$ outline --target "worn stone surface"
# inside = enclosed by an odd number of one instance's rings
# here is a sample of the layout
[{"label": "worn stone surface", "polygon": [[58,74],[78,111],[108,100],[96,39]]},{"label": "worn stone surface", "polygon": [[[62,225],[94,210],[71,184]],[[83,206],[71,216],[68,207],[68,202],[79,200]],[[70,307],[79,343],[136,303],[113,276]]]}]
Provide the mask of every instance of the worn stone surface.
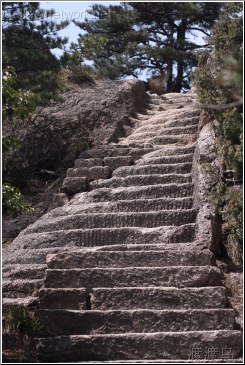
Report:
[{"label": "worn stone surface", "polygon": [[[222,357],[222,348],[226,346],[232,349],[233,358],[239,358],[242,342],[242,337],[240,331],[223,330],[213,330],[215,331],[168,332],[142,334],[118,334],[86,336],[69,336],[41,339],[38,346],[42,354],[41,360],[54,362],[61,358],[65,361],[80,361],[95,360],[99,361],[119,359],[123,360],[146,359],[187,359],[191,356],[190,352],[192,347],[200,347],[204,349],[211,345],[218,348],[217,357]],[[200,355],[205,359],[205,352]]]},{"label": "worn stone surface", "polygon": [[133,186],[140,186],[155,185],[171,183],[192,183],[192,178],[191,174],[154,174],[152,175],[135,175],[123,177],[113,177],[109,180],[105,180],[95,181],[90,184],[90,189],[97,189],[107,187],[112,187],[116,188],[124,186],[126,187]]},{"label": "worn stone surface", "polygon": [[51,269],[94,268],[99,267],[110,268],[134,267],[145,267],[147,264],[147,267],[173,266],[184,265],[182,266],[211,265],[214,261],[214,257],[209,250],[195,250],[194,252],[190,250],[185,250],[184,255],[182,251],[175,251],[167,249],[163,251],[148,250],[134,251],[129,252],[125,251],[106,251],[88,250],[84,249],[67,253],[53,254],[47,255],[47,266]]},{"label": "worn stone surface", "polygon": [[88,182],[87,177],[83,176],[79,177],[66,177],[63,182],[62,189],[65,193],[72,194],[73,194],[77,193],[81,191],[85,191],[87,188],[87,186]]},{"label": "worn stone surface", "polygon": [[73,290],[67,289],[56,289],[51,288],[51,289],[39,289],[40,308],[41,307],[52,309],[52,308],[67,309],[65,308],[81,310],[86,309],[86,297],[87,299],[86,289],[80,288],[77,290],[71,289]]},{"label": "worn stone surface", "polygon": [[190,288],[162,287],[126,287],[124,288],[96,288],[92,290],[91,304],[93,309],[107,310],[116,309],[189,309],[220,308],[224,308],[226,304],[225,291],[225,287]]},{"label": "worn stone surface", "polygon": [[7,218],[3,218],[2,223],[2,238],[3,244],[10,244],[17,235],[29,225],[35,222],[39,217],[35,215],[29,215],[23,214],[18,217],[14,218],[9,217]]},{"label": "worn stone surface", "polygon": [[67,177],[79,177],[79,176],[83,177],[87,177],[88,181],[90,181],[100,179],[106,179],[110,177],[111,175],[111,171],[110,167],[106,166],[95,166],[93,167],[84,167],[72,168],[68,169],[67,173]]},{"label": "worn stone surface", "polygon": [[63,193],[54,193],[53,195],[52,193],[51,201],[48,207],[48,211],[52,210],[56,208],[64,205],[68,203],[69,200],[67,194]]},{"label": "worn stone surface", "polygon": [[77,168],[83,168],[87,167],[88,168],[98,166],[102,166],[103,160],[102,158],[96,158],[84,159],[80,158],[82,159],[76,159],[74,163],[74,167]]},{"label": "worn stone surface", "polygon": [[142,166],[136,166],[122,167],[113,172],[113,176],[138,175],[159,174],[165,174],[172,173],[181,174],[190,173],[192,165],[191,163],[179,163],[177,164],[161,164]]},{"label": "worn stone surface", "polygon": [[[50,106],[37,111],[33,116],[38,124],[39,128],[38,133],[31,123],[26,124],[20,129],[20,121],[16,121],[17,128],[14,121],[11,124],[9,133],[13,135],[18,128],[18,138],[21,132],[22,147],[14,155],[10,160],[8,166],[8,171],[15,186],[19,181],[24,181],[31,176],[42,169],[57,170],[65,166],[70,167],[79,154],[84,148],[84,134],[89,132],[89,139],[95,148],[106,145],[111,142],[117,142],[119,137],[125,136],[125,131],[123,127],[132,125],[130,118],[136,112],[140,112],[144,110],[149,97],[146,93],[143,82],[135,79],[125,81],[99,81],[92,85],[69,85],[66,91],[62,94],[59,102],[54,103]],[[47,134],[49,139],[49,143],[47,143]]]},{"label": "worn stone surface", "polygon": [[174,287],[200,287],[222,285],[220,270],[218,268],[210,266],[171,266],[167,267],[149,267],[109,268],[65,269],[47,269],[45,276],[45,286],[48,288],[75,288],[84,287],[89,288],[110,287],[147,287],[151,286]]},{"label": "worn stone surface", "polygon": [[137,199],[147,199],[164,198],[173,198],[188,197],[192,195],[193,191],[193,186],[191,183],[187,183],[177,184],[179,183],[171,184],[165,184],[151,185],[134,187],[121,187],[113,189],[111,188],[105,188],[97,189],[90,194],[89,198],[91,197],[94,202],[102,201],[132,200]]},{"label": "worn stone surface", "polygon": [[88,334],[125,333],[141,333],[179,331],[195,331],[193,330],[205,331],[212,330],[215,326],[216,330],[233,329],[234,325],[234,311],[231,309],[204,309],[174,310],[144,310],[140,309],[132,310],[117,310],[107,311],[91,310],[87,311],[69,310],[47,310],[36,310],[36,315],[47,330],[47,335],[53,336]]},{"label": "worn stone surface", "polygon": [[184,210],[167,210],[155,212],[125,213],[109,213],[77,214],[76,215],[53,218],[52,222],[48,219],[45,221],[36,223],[26,229],[26,234],[44,232],[49,230],[52,231],[63,230],[96,228],[133,227],[144,227],[149,228],[163,226],[178,226],[195,222],[196,214],[196,209],[190,209]]},{"label": "worn stone surface", "polygon": [[110,167],[112,171],[122,166],[132,165],[133,164],[133,160],[132,156],[121,156],[119,157],[105,157],[104,160],[104,165]]}]

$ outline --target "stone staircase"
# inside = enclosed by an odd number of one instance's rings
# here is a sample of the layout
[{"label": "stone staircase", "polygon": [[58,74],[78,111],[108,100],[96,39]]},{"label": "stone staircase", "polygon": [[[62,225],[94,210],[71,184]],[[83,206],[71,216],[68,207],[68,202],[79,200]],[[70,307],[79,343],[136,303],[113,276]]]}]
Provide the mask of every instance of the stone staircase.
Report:
[{"label": "stone staircase", "polygon": [[200,112],[195,106],[195,95],[189,94],[167,94],[163,97],[151,97],[146,115],[137,115],[133,132],[115,144],[96,150],[90,150],[75,162],[74,169],[69,169],[65,186],[79,187],[79,180],[84,179],[79,191],[89,189],[75,195],[67,205],[52,211],[27,228],[14,242],[20,253],[15,259],[14,248],[6,255],[4,270],[5,279],[3,288],[6,298],[3,304],[5,311],[12,305],[33,299],[38,293],[36,314],[44,326],[44,335],[38,342],[39,362],[85,362],[92,361],[115,362],[119,361],[152,362],[210,362],[240,361],[242,342],[241,332],[234,328],[235,311],[228,304],[220,270],[215,265],[215,259],[204,242],[196,239],[196,216],[199,208],[193,205],[194,185],[192,179],[192,166]]}]

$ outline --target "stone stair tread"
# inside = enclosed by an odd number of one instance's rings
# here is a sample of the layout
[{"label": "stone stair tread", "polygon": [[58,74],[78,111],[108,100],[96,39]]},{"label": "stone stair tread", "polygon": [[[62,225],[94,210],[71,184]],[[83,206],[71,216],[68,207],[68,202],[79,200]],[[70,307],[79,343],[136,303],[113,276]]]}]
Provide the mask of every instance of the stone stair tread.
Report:
[{"label": "stone stair tread", "polygon": [[85,287],[89,288],[108,287],[126,287],[124,286],[141,287],[161,286],[170,287],[196,287],[215,286],[222,285],[222,278],[219,268],[212,266],[178,266],[152,267],[144,266],[140,267],[132,266],[133,267],[102,268],[98,267],[94,268],[50,269],[46,270],[44,283],[46,288],[74,288]]},{"label": "stone stair tread", "polygon": [[[79,310],[83,309],[98,310],[116,310],[139,309],[159,309],[163,310],[184,309],[221,309],[226,307],[226,291],[223,286],[199,287],[192,287],[178,288],[174,286],[170,287],[162,286],[152,286],[144,287],[126,286],[124,287],[114,287],[110,288],[106,287],[92,288],[45,288],[43,287],[39,289],[40,305],[40,309],[72,309]],[[88,296],[90,297],[88,306]]]},{"label": "stone stair tread", "polygon": [[46,271],[47,265],[45,264],[29,264],[31,263],[23,265],[24,264],[6,265],[2,268],[3,277],[10,277],[13,279],[23,279],[31,277],[35,274],[35,277],[40,279],[44,277],[45,269]]},{"label": "stone stair tread", "polygon": [[195,150],[195,144],[191,144],[189,145],[184,146],[180,146],[172,145],[162,146],[144,155],[143,157],[151,157],[156,155],[156,157],[167,156],[176,156],[176,157],[180,155],[193,154]]},{"label": "stone stair tread", "polygon": [[193,241],[195,230],[195,223],[190,223],[179,226],[161,226],[152,228],[138,227],[97,228],[89,229],[82,229],[60,230],[37,233],[23,234],[24,246],[23,253],[29,251],[25,249],[30,248],[30,243],[32,243],[30,250],[35,250],[38,248],[51,248],[60,246],[61,251],[69,241],[69,248],[84,247],[107,246],[118,244],[138,244],[159,243],[163,242],[167,244],[170,243],[181,243]]},{"label": "stone stair tread", "polygon": [[[171,127],[165,126],[164,122],[162,126],[162,127],[157,129],[158,134],[165,135],[178,135],[195,133],[197,131],[198,125],[196,124],[191,124],[187,126],[177,126]],[[147,129],[146,127],[143,131],[139,129],[138,129],[134,132],[128,137],[127,136],[127,140],[134,139],[135,136],[143,136],[147,137],[156,135],[156,130],[155,132],[153,127],[152,129],[149,125]]]},{"label": "stone stair tread", "polygon": [[11,298],[15,298],[16,296],[23,297],[34,295],[35,297],[34,293],[41,287],[43,283],[43,279],[17,279],[11,280],[7,278],[7,279],[3,280],[2,287],[3,296]]},{"label": "stone stair tread", "polygon": [[124,166],[117,169],[113,171],[113,176],[123,176],[131,174],[137,175],[141,175],[145,174],[146,175],[159,174],[163,175],[164,174],[175,173],[177,174],[190,173],[191,168],[193,163],[189,162],[183,162],[185,163],[165,164],[160,164],[140,165]]},{"label": "stone stair tread", "polygon": [[101,251],[88,249],[78,250],[64,253],[52,254],[47,254],[47,267],[51,269],[94,268],[97,267],[103,268],[129,267],[133,266],[138,267],[145,266],[149,267],[164,266],[187,266],[187,264],[193,266],[202,265],[202,266],[214,264],[214,257],[210,250],[198,250],[193,251],[189,249],[183,250],[171,250],[167,249],[162,251],[158,250],[118,251]]},{"label": "stone stair tread", "polygon": [[26,227],[25,233],[36,233],[50,231],[78,229],[99,228],[122,227],[146,227],[150,228],[160,226],[171,226],[175,225],[178,226],[182,224],[194,223],[196,218],[196,209],[185,209],[180,210],[164,210],[153,212],[126,212],[90,213],[64,216],[53,218],[51,223],[49,218],[35,222],[31,227]]},{"label": "stone stair tread", "polygon": [[157,164],[164,164],[171,163],[169,164],[176,163],[192,163],[193,158],[193,154],[181,154],[176,156],[174,155],[162,156],[156,157],[158,156],[152,157],[150,157],[147,155],[140,159],[136,162],[136,166],[148,164],[156,165]]},{"label": "stone stair tread", "polygon": [[173,285],[168,287],[164,286],[135,287],[107,288],[93,288],[91,300],[91,309],[101,309],[105,310],[112,309],[192,309],[225,308],[226,304],[226,289],[222,286],[177,288]]},{"label": "stone stair tread", "polygon": [[[142,136],[138,136],[138,137],[133,135],[127,138],[127,144],[128,142],[130,147],[131,146],[144,141],[147,143],[153,144],[157,144],[161,145],[164,144],[179,143],[183,141],[183,142],[191,140],[191,134],[183,133],[178,135],[164,134],[160,134],[162,135],[155,137],[157,136],[144,137],[143,133]],[[122,138],[121,143],[123,143],[124,139],[123,140]]]},{"label": "stone stair tread", "polygon": [[107,180],[102,180],[102,179],[94,181],[90,183],[90,190],[106,187],[116,187],[114,188],[125,186],[125,187],[134,186],[141,186],[154,185],[170,183],[192,183],[192,174],[172,174],[162,174],[140,175],[133,175],[124,177],[120,177],[114,176]]},{"label": "stone stair tread", "polygon": [[42,350],[42,360],[54,361],[58,359],[63,359],[63,361],[95,360],[100,361],[118,359],[116,360],[153,359],[188,359],[190,355],[190,349],[194,346],[201,345],[203,348],[211,346],[218,348],[217,357],[221,357],[221,352],[223,347],[227,347],[232,348],[232,353],[234,358],[239,358],[242,345],[242,335],[240,331],[224,330],[214,330],[212,331],[198,331],[178,332],[136,333],[114,334],[92,335],[82,335],[66,336],[43,338],[39,340],[38,348]]},{"label": "stone stair tread", "polygon": [[182,243],[178,242],[179,243],[170,243],[166,244],[162,243],[137,244],[128,244],[118,245],[104,246],[88,248],[86,249],[100,251],[100,252],[107,251],[140,251],[145,250],[150,251],[155,250],[153,251],[171,250],[183,252],[185,252],[185,250],[194,250],[192,251],[207,249],[207,246],[204,246],[202,242],[186,242]]},{"label": "stone stair tread", "polygon": [[[85,247],[81,250],[88,250],[96,252],[97,251],[101,252],[106,251],[137,251],[160,250],[158,251],[167,250],[181,251],[190,250],[201,250],[205,248],[202,243],[184,242],[186,243],[162,243],[136,244],[106,245],[97,246],[89,247]],[[16,265],[21,264],[26,265],[27,263],[34,264],[37,262],[39,262],[46,265],[46,258],[48,254],[54,254],[64,252],[68,253],[74,249],[79,250],[78,247],[69,246],[59,247],[61,246],[53,247],[39,248],[35,248],[35,250],[22,250],[20,257],[16,257],[15,261],[11,261],[11,265],[15,266]],[[5,259],[8,265],[8,260]]]},{"label": "stone stair tread", "polygon": [[162,210],[187,209],[191,209],[193,205],[193,197],[181,197],[179,198],[162,198],[154,199],[121,200],[109,202],[92,203],[80,204],[75,204],[72,206],[66,205],[61,208],[56,209],[50,212],[48,216],[57,217],[67,215],[72,215],[93,212],[101,213],[110,212],[146,212]]},{"label": "stone stair tread", "polygon": [[[143,146],[134,147],[134,148],[125,145],[124,147],[113,146],[113,147],[109,145],[108,147],[99,149],[91,149],[87,152],[85,152],[86,158],[90,158],[88,157],[95,158],[113,157],[124,156],[129,156],[129,155],[133,157],[139,155],[143,155],[147,153],[151,152],[155,150],[155,148],[146,148]],[[84,153],[81,154],[81,158],[83,157]]]},{"label": "stone stair tread", "polygon": [[233,329],[234,323],[235,313],[233,309],[181,309],[169,310],[145,309],[111,310],[84,310],[38,309],[35,313],[47,330],[47,336],[77,335],[86,334],[96,334],[134,332],[152,332],[175,331],[212,330],[213,328],[220,329]]},{"label": "stone stair tread", "polygon": [[[193,193],[193,189],[194,187],[192,183],[173,183],[171,184],[161,184],[133,187],[135,186],[112,188],[101,188],[93,190],[90,195],[94,202],[112,201],[119,200],[151,199],[162,198],[172,198],[191,197]],[[125,174],[127,172],[121,171],[116,174],[116,176],[120,176]]]}]

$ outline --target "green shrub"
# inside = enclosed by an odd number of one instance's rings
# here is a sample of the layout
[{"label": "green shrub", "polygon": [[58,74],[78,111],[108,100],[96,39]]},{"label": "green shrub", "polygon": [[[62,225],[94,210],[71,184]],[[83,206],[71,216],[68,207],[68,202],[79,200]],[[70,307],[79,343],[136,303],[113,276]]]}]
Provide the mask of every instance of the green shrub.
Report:
[{"label": "green shrub", "polygon": [[7,183],[4,183],[2,187],[2,209],[3,215],[9,215],[13,217],[15,217],[19,215],[19,214],[28,213],[34,213],[34,209],[32,208],[31,207],[30,203],[24,201],[24,198],[19,189]]},{"label": "green shrub", "polygon": [[43,327],[40,322],[29,310],[26,306],[22,305],[19,306],[15,306],[11,307],[11,308],[8,315],[7,316],[7,323],[11,326],[13,326],[13,329],[16,330],[22,334],[30,336],[34,336],[39,335]]}]

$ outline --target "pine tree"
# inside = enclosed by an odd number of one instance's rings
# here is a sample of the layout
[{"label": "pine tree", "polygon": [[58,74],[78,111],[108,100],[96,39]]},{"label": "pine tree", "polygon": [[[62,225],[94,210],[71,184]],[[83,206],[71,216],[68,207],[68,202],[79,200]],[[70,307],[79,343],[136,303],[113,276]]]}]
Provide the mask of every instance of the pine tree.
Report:
[{"label": "pine tree", "polygon": [[93,60],[96,68],[102,71],[106,77],[114,79],[129,75],[138,76],[143,69],[153,70],[159,67],[167,69],[169,74],[168,91],[179,92],[184,89],[188,89],[190,84],[190,73],[197,63],[194,51],[202,46],[189,39],[193,32],[198,31],[207,36],[211,27],[217,18],[224,3],[177,3],[158,2],[146,3],[139,2],[135,3],[123,3],[116,6],[112,5],[108,7],[101,4],[94,4],[89,12],[93,19],[86,18],[84,22],[74,22],[87,33],[79,37],[78,44],[73,44],[73,49],[77,51],[79,49],[84,59]]},{"label": "pine tree", "polygon": [[59,37],[57,32],[68,25],[67,21],[57,23],[51,20],[55,10],[44,11],[40,8],[39,3],[29,2],[3,2],[3,68],[14,67],[17,74],[18,80],[17,88],[21,88],[32,91],[38,95],[40,102],[48,101],[52,98],[55,98],[60,89],[59,81],[57,75],[60,67],[60,63],[50,50],[54,48],[61,48],[67,43],[68,39]]}]

